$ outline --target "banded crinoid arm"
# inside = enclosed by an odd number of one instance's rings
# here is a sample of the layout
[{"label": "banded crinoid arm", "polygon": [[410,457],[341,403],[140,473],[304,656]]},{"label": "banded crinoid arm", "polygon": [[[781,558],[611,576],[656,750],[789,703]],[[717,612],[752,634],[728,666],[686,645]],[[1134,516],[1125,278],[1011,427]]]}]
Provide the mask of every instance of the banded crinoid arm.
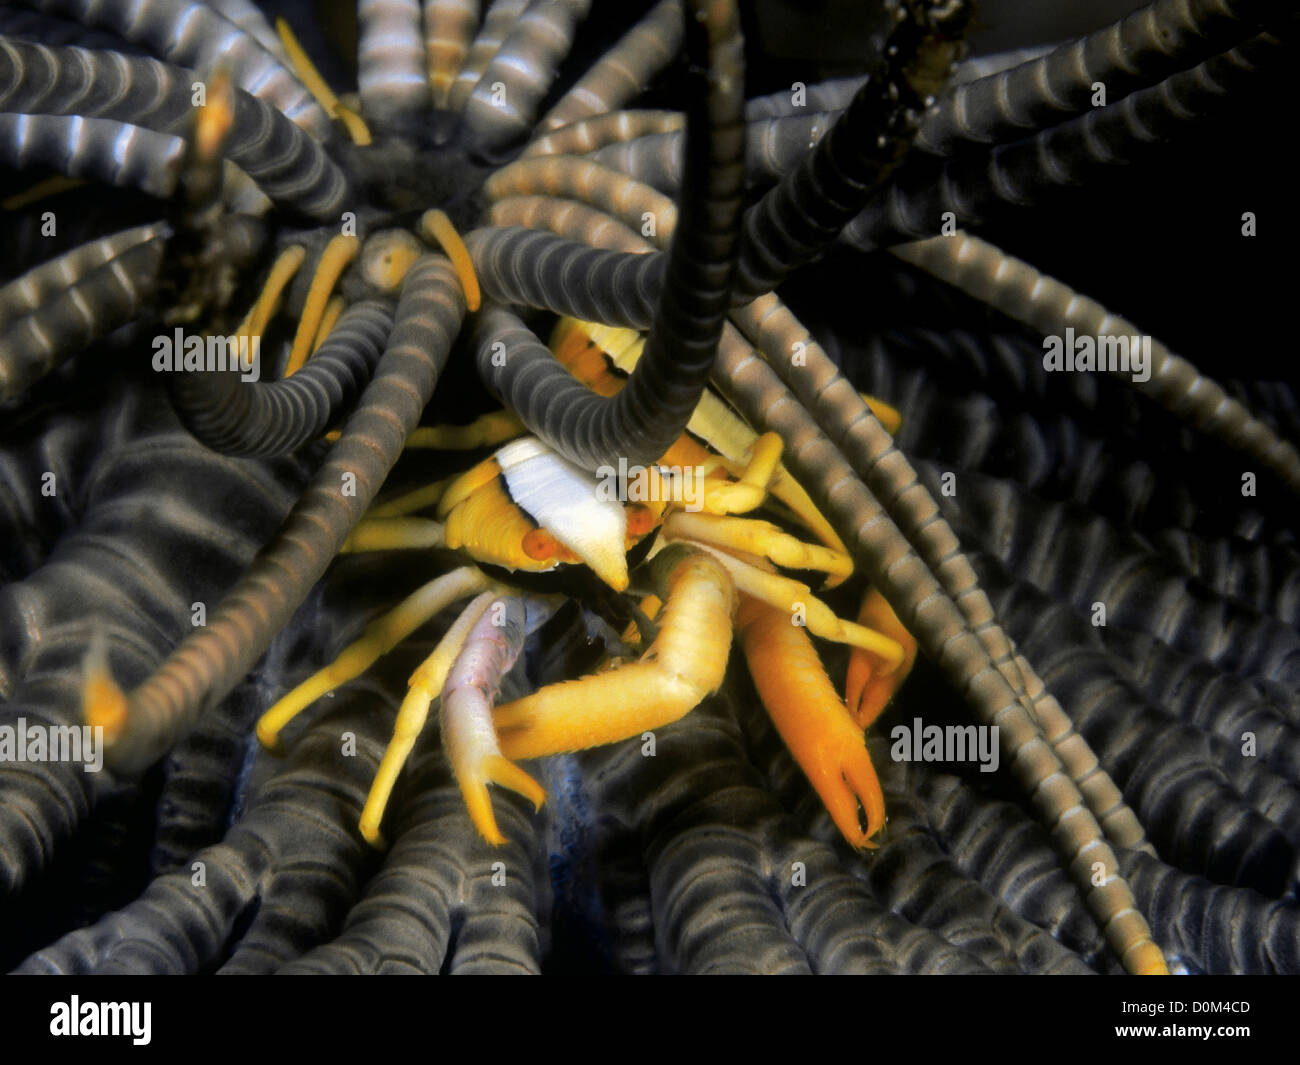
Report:
[{"label": "banded crinoid arm", "polygon": [[360,0],[357,7],[359,30],[357,51],[358,67],[357,81],[363,119],[380,129],[388,131],[403,130],[414,123],[429,106],[430,88],[425,65],[426,57],[419,0]]},{"label": "banded crinoid arm", "polygon": [[498,52],[510,29],[517,22],[530,0],[491,0],[474,36],[461,66],[447,92],[446,109],[458,114],[462,112],[471,94],[479,82],[489,62]]},{"label": "banded crinoid arm", "polygon": [[169,228],[161,223],[125,231],[81,246],[38,267],[0,289],[0,399],[15,399],[86,343],[135,318],[152,292]]},{"label": "banded crinoid arm", "polygon": [[625,110],[579,120],[529,142],[521,154],[521,158],[542,155],[584,154],[605,146],[634,140],[641,137],[683,130],[685,125],[685,116],[680,112],[661,110]]},{"label": "banded crinoid arm", "polygon": [[[1107,311],[1103,306],[977,237],[962,233],[950,237],[940,237],[895,249],[897,256],[1048,336],[1065,334],[1066,328],[1085,336],[1135,338],[1141,335],[1136,325]],[[1138,379],[1130,353],[1130,368],[1109,368],[1110,373],[1132,382],[1132,386],[1202,431],[1211,434],[1274,472],[1292,491],[1300,491],[1300,453],[1210,379],[1199,373],[1194,365],[1152,339],[1146,379]]]},{"label": "banded crinoid arm", "polygon": [[[90,52],[75,48],[49,48],[0,37],[0,109],[35,114],[71,114],[120,120],[160,132],[189,136],[194,118],[192,73],[154,60],[127,58],[116,53]],[[348,183],[341,169],[331,160],[317,141],[270,106],[237,88],[228,145],[230,159],[248,173],[273,201],[320,219],[336,219],[348,194]]]},{"label": "banded crinoid arm", "polygon": [[924,151],[945,155],[967,146],[1009,141],[1090,110],[1099,83],[1111,101],[1147,86],[1235,46],[1271,22],[1280,22],[1293,8],[1282,0],[1158,0],[1107,26],[1056,48],[1045,55],[993,75],[954,88],[926,120],[915,142]]},{"label": "banded crinoid arm", "polygon": [[163,223],[153,223],[126,229],[79,246],[36,267],[0,288],[0,331],[5,331],[18,319],[33,312],[56,296],[60,291],[76,284],[94,270],[134,247],[147,241],[162,242],[169,234],[169,228]]},{"label": "banded crinoid arm", "polygon": [[[819,111],[748,120],[746,176],[751,186],[761,188],[773,185],[800,163],[833,126],[841,112]],[[606,145],[588,153],[587,159],[636,177],[640,181],[670,195],[676,195],[680,188],[682,135],[672,130],[660,133],[649,133],[631,140]]]},{"label": "banded crinoid arm", "polygon": [[1281,74],[1295,27],[1282,26],[1274,33],[1258,34],[1234,48],[1101,108],[1096,108],[1022,140],[1000,144],[984,152],[963,153],[945,161],[936,171],[934,160],[920,157],[902,165],[891,184],[843,229],[842,239],[863,251],[935,236],[946,212],[954,214],[957,226],[980,227],[1001,215],[1034,203],[1055,190],[1085,185],[1112,168],[1130,164],[1154,152],[1156,146],[1193,130],[1197,122],[1225,111],[1232,96],[1252,90],[1263,74]]},{"label": "banded crinoid arm", "polygon": [[680,49],[684,33],[684,0],[660,0],[599,59],[588,70],[543,117],[535,128],[540,136],[591,116],[614,112],[642,93],[656,75],[670,63]]},{"label": "banded crinoid arm", "polygon": [[833,243],[841,231],[900,164],[910,148],[928,106],[945,83],[960,52],[970,8],[963,2],[933,6],[923,0],[905,0],[894,14],[897,22],[885,45],[885,58],[877,73],[865,83],[829,131],[787,176],[746,213],[736,290],[751,297],[770,290]]},{"label": "banded crinoid arm", "polygon": [[[454,272],[442,257],[427,256],[417,261],[405,278],[392,332],[376,372],[334,447],[275,538],[209,618],[209,625],[183,640],[164,665],[130,696],[124,715],[89,707],[91,721],[105,726],[110,761],[123,771],[138,771],[157,759],[202,708],[223,696],[243,676],[321,576],[377,492],[432,393],[464,313],[464,304]],[[344,485],[354,486],[355,494],[344,493]]]},{"label": "banded crinoid arm", "polygon": [[0,114],[0,162],[17,169],[36,166],[52,167],[70,178],[89,180],[116,187],[135,188],[161,199],[171,196],[183,157],[184,141],[130,124],[103,119],[32,114]]},{"label": "banded crinoid arm", "polygon": [[[687,194],[681,208],[682,226],[676,231],[644,356],[626,388],[610,401],[582,389],[558,364],[507,359],[492,367],[487,383],[521,413],[529,392],[544,386],[549,396],[564,394],[565,406],[545,400],[540,420],[529,427],[563,456],[591,470],[624,457],[630,462],[649,464],[661,456],[681,433],[705,387],[729,300],[736,255],[743,183],[743,127],[740,116],[743,87],[743,44],[733,4],[716,0],[695,5],[701,17],[686,35],[694,54],[707,53],[711,75],[708,89],[691,112]],[[481,252],[473,239],[467,241],[478,269]]]},{"label": "banded crinoid arm", "polygon": [[[4,586],[0,590],[0,628],[7,634],[0,660],[0,717],[70,727],[80,723],[80,661],[97,628],[118,675],[131,683],[144,678],[166,654],[174,633],[192,625],[192,603],[206,600],[236,578],[254,553],[258,537],[269,535],[290,507],[302,469],[290,461],[271,468],[223,460],[195,443],[176,423],[158,386],[112,382],[51,420],[51,432],[24,444],[7,443],[0,452],[0,515],[5,543]],[[0,893],[15,897],[67,860],[77,869],[111,811],[101,806],[98,819],[91,809],[125,792],[109,773],[86,773],[80,760],[60,761],[0,764]],[[242,521],[235,529],[210,511],[212,499],[241,498]],[[30,477],[37,460],[56,480]],[[48,903],[57,912],[74,904],[72,898]],[[42,483],[57,485],[57,495],[42,498]]]},{"label": "banded crinoid arm", "polygon": [[1145,847],[1142,827],[1108,777],[1099,771],[1096,757],[1070,723],[1069,718],[1031,670],[1026,674],[997,618],[956,535],[943,518],[934,497],[919,480],[916,471],[853,385],[846,379],[813,338],[775,295],[767,295],[732,313],[737,322],[834,445],[838,447],[913,546],[988,653],[994,666],[1018,695],[1023,706],[1034,711],[1049,741],[1068,766],[1071,778],[1083,788],[1090,809],[1105,824],[1108,836],[1121,846]]},{"label": "banded crinoid arm", "polygon": [[[133,188],[163,200],[174,194],[183,163],[185,143],[180,137],[155,132],[130,123],[68,115],[4,114],[0,116],[0,160],[15,167],[47,166],[70,178],[91,180],[121,188]],[[241,169],[228,163],[224,165],[222,197],[233,213],[265,214],[272,204]]]},{"label": "banded crinoid arm", "polygon": [[231,455],[273,455],[289,453],[321,436],[349,408],[364,387],[381,356],[393,322],[391,306],[376,300],[363,300],[348,307],[309,362],[290,377],[273,381],[248,381],[229,371],[178,375],[173,384],[173,398],[185,426],[208,447]]},{"label": "banded crinoid arm", "polygon": [[426,64],[434,108],[447,109],[450,90],[469,51],[480,17],[480,0],[425,0],[423,7],[425,30]]},{"label": "banded crinoid arm", "polygon": [[323,139],[329,135],[329,118],[291,71],[255,38],[208,5],[187,0],[142,0],[134,4],[101,3],[96,0],[22,0],[28,7],[93,25],[105,26],[127,39],[145,46],[171,63],[206,71],[223,62],[230,70],[235,82],[312,135]]},{"label": "banded crinoid arm", "polygon": [[538,108],[555,78],[560,60],[569,52],[578,23],[585,19],[592,0],[532,0],[512,27],[463,106],[463,115],[467,129],[473,137],[479,152],[487,156],[523,138],[533,126]]}]

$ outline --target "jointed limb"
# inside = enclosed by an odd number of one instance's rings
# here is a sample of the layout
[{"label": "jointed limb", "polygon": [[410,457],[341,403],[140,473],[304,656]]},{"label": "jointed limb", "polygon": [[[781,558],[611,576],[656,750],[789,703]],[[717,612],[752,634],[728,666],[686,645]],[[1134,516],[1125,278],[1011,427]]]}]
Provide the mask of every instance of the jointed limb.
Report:
[{"label": "jointed limb", "polygon": [[[883,827],[885,815],[883,793],[864,743],[863,732],[850,717],[826,675],[816,651],[803,629],[791,623],[790,615],[743,595],[737,618],[737,629],[758,693],[786,745],[818,793],[842,835],[855,847],[875,847],[869,838]],[[866,831],[859,826],[858,803],[866,815]]]},{"label": "jointed limb", "polygon": [[792,579],[763,571],[720,550],[698,542],[691,542],[720,562],[730,574],[738,591],[762,601],[791,617],[800,616],[811,633],[822,638],[870,651],[882,660],[884,672],[897,669],[904,661],[904,649],[894,640],[875,631],[837,617],[825,603],[813,596],[808,586]]},{"label": "jointed limb", "polygon": [[674,511],[664,523],[664,532],[669,538],[697,541],[763,556],[781,567],[823,571],[842,578],[852,574],[852,561],[848,556],[819,545],[808,544],[788,534],[770,522],[709,514]]},{"label": "jointed limb", "polygon": [[902,666],[894,670],[882,669],[880,660],[870,652],[857,648],[851,650],[845,686],[846,706],[858,726],[865,729],[875,721],[910,671],[917,655],[917,642],[898,620],[892,609],[879,592],[872,587],[864,598],[858,620],[860,624],[893,639],[905,651]]},{"label": "jointed limb", "polygon": [[493,714],[502,753],[509,759],[520,760],[616,742],[678,720],[721,685],[731,644],[732,622],[736,599],[734,587],[725,570],[709,556],[678,548],[663,552],[654,565],[665,577],[666,592],[656,640],[638,662],[578,680],[551,685],[532,695],[497,708]]},{"label": "jointed limb", "polygon": [[260,743],[269,750],[277,749],[281,731],[300,712],[317,699],[362,674],[376,661],[440,611],[455,602],[491,586],[490,580],[474,567],[462,567],[425,584],[406,598],[395,608],[369,624],[361,637],[342,651],[333,662],[304,681],[280,699],[258,721],[256,731]]},{"label": "jointed limb", "polygon": [[383,845],[379,830],[383,814],[399,773],[425,724],[432,700],[440,695],[445,681],[469,634],[495,597],[495,592],[485,591],[471,602],[447,631],[435,649],[413,674],[408,682],[408,691],[398,711],[393,736],[385,752],[363,809],[359,826],[363,839],[375,846]]}]

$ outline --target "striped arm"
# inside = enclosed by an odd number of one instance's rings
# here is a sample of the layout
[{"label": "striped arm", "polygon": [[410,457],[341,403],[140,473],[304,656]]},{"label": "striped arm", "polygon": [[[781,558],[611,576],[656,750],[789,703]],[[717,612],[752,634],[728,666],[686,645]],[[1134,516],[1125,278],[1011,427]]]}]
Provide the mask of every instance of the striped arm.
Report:
[{"label": "striped arm", "polygon": [[537,108],[554,80],[559,63],[570,49],[577,26],[589,10],[591,0],[533,0],[509,32],[497,53],[488,64],[464,106],[465,121],[481,151],[488,154],[523,138],[533,125]]},{"label": "striped arm", "polygon": [[426,62],[433,103],[436,108],[447,109],[451,89],[468,54],[480,16],[480,0],[424,0],[424,15]]},{"label": "striped arm", "polygon": [[318,138],[330,136],[330,119],[289,69],[251,35],[208,6],[191,0],[139,0],[130,4],[104,3],[99,0],[20,0],[28,6],[47,13],[70,18],[87,25],[104,25],[127,39],[147,46],[156,54],[169,62],[205,73],[224,63],[229,68],[238,86],[255,89],[254,95]]},{"label": "striped arm", "polygon": [[[341,436],[277,534],[209,618],[208,625],[187,637],[149,678],[130,694],[126,729],[107,750],[108,762],[122,772],[139,772],[163,755],[201,710],[224,697],[245,674],[323,574],[383,482],[432,393],[466,310],[452,266],[440,257],[425,256],[412,267],[404,283],[393,330],[378,368]],[[355,485],[355,495],[342,493],[346,477]]]},{"label": "striped arm", "polygon": [[425,57],[419,0],[360,0],[357,11],[359,26],[358,55],[358,86],[363,117],[381,128],[404,128],[429,107],[430,90],[425,71]]},{"label": "striped arm", "polygon": [[[160,132],[188,136],[193,124],[192,73],[149,59],[133,59],[107,52],[90,52],[76,48],[47,48],[0,37],[0,110],[37,114],[64,114],[129,122]],[[236,90],[234,126],[229,139],[231,159],[249,174],[271,198],[321,219],[336,219],[348,193],[345,175],[315,140],[273,108],[240,90]]]},{"label": "striped arm", "polygon": [[[1066,327],[1090,336],[1133,336],[1142,333],[1134,324],[1107,311],[1103,306],[988,243],[965,233],[950,237],[938,237],[897,249],[894,254],[1047,335],[1063,335]],[[1300,491],[1300,452],[1227,394],[1222,387],[1196,370],[1195,366],[1152,339],[1148,381],[1134,381],[1132,373],[1116,371],[1117,375],[1176,415],[1239,450],[1279,476],[1293,491]]]},{"label": "striped arm", "polygon": [[681,47],[684,31],[683,0],[661,0],[582,76],[538,123],[538,131],[546,133],[588,117],[616,111],[645,91],[649,84],[674,58]]}]

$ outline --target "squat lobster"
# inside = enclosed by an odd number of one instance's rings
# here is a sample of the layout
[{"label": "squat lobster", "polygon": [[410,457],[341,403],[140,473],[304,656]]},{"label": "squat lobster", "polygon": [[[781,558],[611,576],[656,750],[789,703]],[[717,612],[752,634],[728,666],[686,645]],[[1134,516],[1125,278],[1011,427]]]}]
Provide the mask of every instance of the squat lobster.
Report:
[{"label": "squat lobster", "polygon": [[[503,843],[485,785],[507,786],[540,806],[545,792],[514,762],[620,741],[678,720],[721,685],[735,632],[775,726],[851,845],[870,848],[885,819],[883,796],[861,732],[903,681],[915,656],[915,646],[879,596],[869,595],[864,613],[872,627],[840,619],[807,585],[777,572],[777,566],[820,571],[837,584],[853,571],[841,544],[779,462],[780,442],[772,433],[759,438],[710,393],[688,429],[664,457],[663,466],[694,467],[702,473],[698,505],[685,510],[680,483],[651,468],[649,499],[626,503],[608,497],[598,477],[569,463],[533,436],[516,439],[464,474],[374,508],[350,538],[346,550],[446,547],[462,550],[476,561],[513,571],[544,573],[583,563],[617,593],[629,590],[628,553],[653,536],[644,572],[643,616],[656,631],[636,661],[616,661],[586,678],[552,684],[525,698],[491,708],[501,675],[517,658],[525,628],[519,590],[469,565],[431,581],[374,623],[332,663],[287,694],[259,720],[257,734],[273,750],[285,725],[312,701],[355,676],[447,605],[474,597],[413,676],[359,824],[364,837],[375,845],[391,789],[438,697],[444,743],[475,827],[489,843]],[[595,391],[611,394],[640,352],[639,334],[564,320],[552,340],[558,357]],[[485,444],[521,431],[511,416],[491,415],[467,429],[418,431],[411,445]],[[851,714],[827,677],[805,628],[821,638],[850,645]],[[769,493],[825,542],[805,544],[774,523],[735,516],[769,502]],[[410,516],[437,503],[437,520]]]}]

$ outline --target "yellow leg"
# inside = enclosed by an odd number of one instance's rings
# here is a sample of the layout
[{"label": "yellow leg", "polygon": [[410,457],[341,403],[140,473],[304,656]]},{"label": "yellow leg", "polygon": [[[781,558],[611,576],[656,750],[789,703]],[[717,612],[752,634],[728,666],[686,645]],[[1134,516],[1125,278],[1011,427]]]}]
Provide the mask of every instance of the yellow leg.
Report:
[{"label": "yellow leg", "polygon": [[848,556],[819,545],[807,544],[788,534],[770,522],[711,514],[676,511],[669,516],[663,526],[665,535],[673,539],[685,539],[731,548],[765,557],[776,564],[787,568],[817,570],[843,578],[852,574],[853,564]]},{"label": "yellow leg", "polygon": [[392,739],[386,749],[361,815],[359,826],[363,838],[374,847],[384,845],[379,830],[385,809],[398,776],[426,722],[431,701],[440,695],[447,676],[469,633],[495,597],[495,592],[487,591],[475,598],[452,625],[432,653],[412,675],[408,683],[408,691],[398,711]]},{"label": "yellow leg", "polygon": [[405,599],[395,608],[368,625],[361,637],[344,649],[333,662],[304,681],[274,704],[258,721],[256,731],[260,743],[270,751],[278,748],[280,731],[300,712],[320,697],[362,674],[380,657],[389,651],[421,625],[450,604],[490,586],[490,580],[475,567],[463,567],[425,584]]},{"label": "yellow leg", "polygon": [[883,426],[892,435],[896,435],[898,429],[901,425],[902,417],[900,412],[895,408],[865,393],[860,393],[861,398],[872,411]]},{"label": "yellow leg", "polygon": [[756,440],[751,450],[749,459],[737,482],[718,481],[707,483],[703,502],[705,511],[714,515],[745,513],[761,505],[766,498],[769,484],[779,464],[782,447],[780,437],[774,433],[765,433]]},{"label": "yellow leg", "polygon": [[443,546],[445,542],[445,527],[439,522],[428,519],[405,517],[375,517],[365,518],[359,522],[340,549],[340,553],[354,553],[385,550],[425,549]]},{"label": "yellow leg", "polygon": [[406,448],[421,448],[448,450],[469,450],[505,442],[526,433],[527,429],[512,412],[505,411],[494,411],[483,415],[466,425],[460,426],[445,425],[416,428],[407,440]]},{"label": "yellow leg", "polygon": [[398,517],[409,515],[438,504],[458,475],[453,475],[395,498],[383,504],[372,506],[366,513],[366,519]]},{"label": "yellow leg", "polygon": [[322,321],[330,295],[341,273],[358,253],[361,241],[355,236],[338,235],[332,238],[322,253],[305,302],[284,374],[285,378],[297,371],[305,362]]},{"label": "yellow leg", "polygon": [[812,634],[825,639],[870,651],[882,660],[882,671],[894,670],[903,662],[904,650],[897,642],[875,631],[837,617],[825,603],[813,596],[808,586],[792,579],[766,572],[708,545],[692,541],[694,545],[707,552],[727,569],[735,583],[737,590],[784,612],[790,618],[800,618]]},{"label": "yellow leg", "polygon": [[883,597],[873,587],[865,595],[858,619],[859,623],[896,641],[905,650],[902,665],[892,670],[884,670],[878,657],[863,649],[854,648],[850,655],[845,687],[847,708],[860,728],[867,728],[875,721],[911,670],[917,655],[917,643],[910,633],[905,629]]},{"label": "yellow leg", "polygon": [[721,685],[731,645],[735,590],[725,570],[708,556],[693,551],[670,563],[658,636],[640,661],[577,680],[550,685],[527,697],[498,707],[493,714],[502,753],[507,759],[522,760],[616,742],[678,720]]},{"label": "yellow leg", "polygon": [[[885,812],[883,794],[863,738],[862,730],[854,724],[826,675],[816,651],[804,630],[792,624],[788,614],[743,595],[737,618],[737,630],[758,693],[782,739],[814,787],[845,839],[854,847],[875,847],[870,838],[883,827]],[[866,830],[859,826],[858,803],[866,815]]]}]

